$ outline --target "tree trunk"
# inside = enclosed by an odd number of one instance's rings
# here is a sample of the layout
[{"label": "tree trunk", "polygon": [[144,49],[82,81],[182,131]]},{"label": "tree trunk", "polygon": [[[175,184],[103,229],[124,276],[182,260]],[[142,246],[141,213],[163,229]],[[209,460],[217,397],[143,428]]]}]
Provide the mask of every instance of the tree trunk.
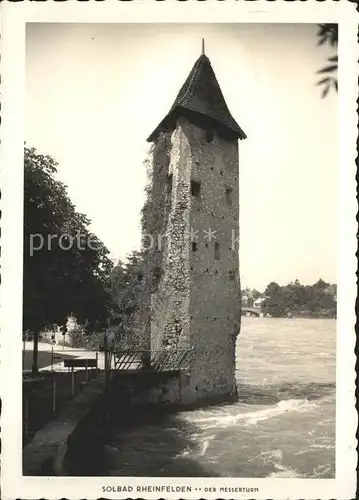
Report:
[{"label": "tree trunk", "polygon": [[38,347],[39,333],[37,332],[36,331],[33,335],[33,351],[32,370],[32,375],[33,377],[38,376],[39,372],[38,367]]}]

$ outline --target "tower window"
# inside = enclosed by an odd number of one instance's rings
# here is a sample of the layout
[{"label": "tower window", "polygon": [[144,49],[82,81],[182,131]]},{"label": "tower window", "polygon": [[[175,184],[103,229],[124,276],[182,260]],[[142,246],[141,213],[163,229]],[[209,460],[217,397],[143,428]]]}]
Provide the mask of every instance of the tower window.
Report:
[{"label": "tower window", "polygon": [[220,243],[216,242],[215,241],[214,248],[214,256],[216,260],[220,260]]},{"label": "tower window", "polygon": [[195,252],[197,251],[198,247],[196,242],[192,242],[192,251]]},{"label": "tower window", "polygon": [[199,182],[192,180],[191,181],[191,192],[192,196],[198,197],[199,198],[200,196],[201,186],[200,182]]},{"label": "tower window", "polygon": [[233,189],[228,187],[226,189],[226,202],[229,207],[232,207],[233,199]]},{"label": "tower window", "polygon": [[206,141],[209,143],[213,142],[214,136],[214,134],[212,130],[208,129],[207,131],[206,129]]}]

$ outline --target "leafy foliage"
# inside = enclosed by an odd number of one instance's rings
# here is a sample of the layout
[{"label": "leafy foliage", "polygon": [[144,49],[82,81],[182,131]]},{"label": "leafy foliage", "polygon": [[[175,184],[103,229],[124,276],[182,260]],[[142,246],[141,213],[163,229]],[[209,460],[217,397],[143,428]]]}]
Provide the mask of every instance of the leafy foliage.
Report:
[{"label": "leafy foliage", "polygon": [[[40,331],[59,325],[65,332],[68,315],[74,315],[80,323],[84,324],[87,332],[105,327],[110,305],[110,295],[108,291],[109,275],[113,266],[108,257],[108,250],[88,228],[90,222],[85,215],[78,213],[68,197],[66,186],[55,178],[57,163],[52,157],[40,154],[36,149],[25,147],[24,174],[24,249],[23,328],[33,333],[34,341],[33,373],[37,373],[37,342]],[[37,250],[33,250],[31,245],[33,240],[36,234]],[[44,244],[40,249],[41,237]]]},{"label": "leafy foliage", "polygon": [[[327,60],[327,65],[319,70],[317,73],[323,76],[317,83],[317,85],[322,86],[322,97],[325,98],[331,88],[338,92],[338,79],[337,75],[338,69],[338,54],[336,54]],[[319,24],[317,33],[318,41],[318,45],[328,44],[337,50],[338,42],[338,24]]]}]

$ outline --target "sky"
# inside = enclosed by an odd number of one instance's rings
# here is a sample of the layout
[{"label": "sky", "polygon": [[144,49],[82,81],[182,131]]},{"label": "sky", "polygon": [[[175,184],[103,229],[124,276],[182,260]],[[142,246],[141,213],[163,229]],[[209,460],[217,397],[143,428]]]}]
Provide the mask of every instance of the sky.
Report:
[{"label": "sky", "polygon": [[144,162],[150,145],[145,140],[166,114],[201,51],[201,39],[205,38],[206,54],[210,59],[230,111],[248,137],[239,143],[240,219],[240,270],[242,286],[263,290],[271,280],[283,285],[298,278],[303,284],[312,284],[320,278],[330,282],[337,281],[338,235],[338,97],[333,91],[322,100],[316,72],[334,52],[330,47],[317,45],[315,24],[38,24],[27,24],[26,49],[26,143],[57,159],[59,164],[57,177],[67,185],[69,195],[78,210],[91,218],[91,228],[106,245],[113,259],[124,259],[129,252],[140,247],[140,213],[144,200],[144,188],[147,182]]}]

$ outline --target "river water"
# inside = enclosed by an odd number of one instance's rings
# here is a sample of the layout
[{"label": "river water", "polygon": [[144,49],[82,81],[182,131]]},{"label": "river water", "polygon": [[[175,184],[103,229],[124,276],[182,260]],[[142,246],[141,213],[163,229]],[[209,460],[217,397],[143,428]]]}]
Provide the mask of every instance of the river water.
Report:
[{"label": "river water", "polygon": [[243,318],[241,332],[237,344],[237,367],[236,374],[239,396],[237,403],[181,412],[175,415],[165,415],[148,418],[125,429],[115,429],[105,447],[106,455],[106,475],[126,476],[291,477],[329,478],[335,476],[335,364],[336,320],[299,319]]}]

